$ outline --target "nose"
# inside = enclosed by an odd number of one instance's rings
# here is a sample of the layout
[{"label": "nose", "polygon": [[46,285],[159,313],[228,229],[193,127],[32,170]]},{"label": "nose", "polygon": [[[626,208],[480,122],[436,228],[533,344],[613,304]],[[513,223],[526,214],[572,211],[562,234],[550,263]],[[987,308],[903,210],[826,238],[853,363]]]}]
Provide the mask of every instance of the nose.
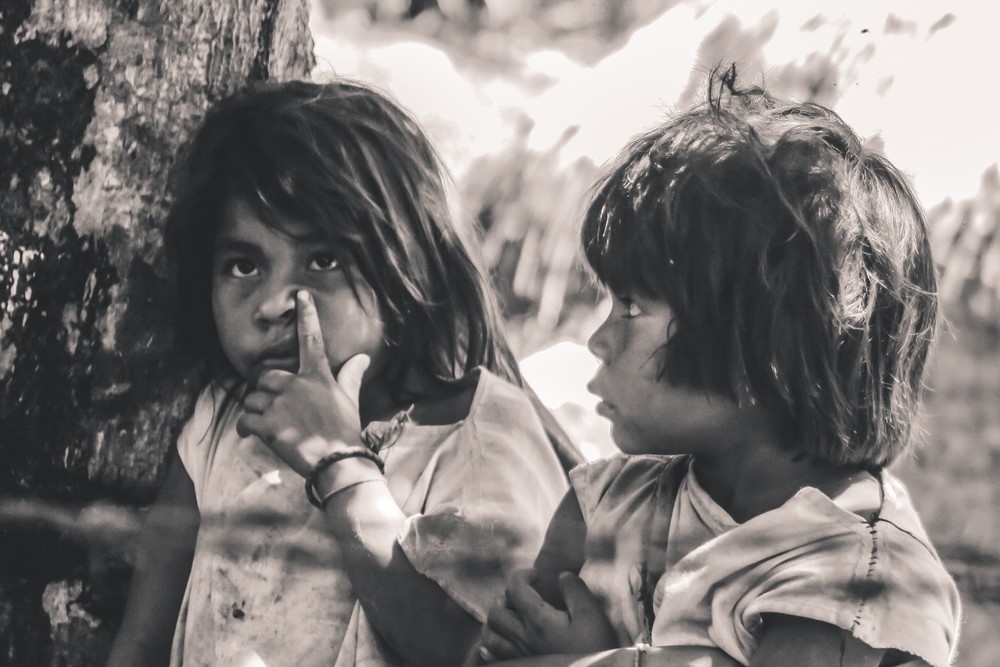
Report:
[{"label": "nose", "polygon": [[610,347],[608,337],[609,321],[605,320],[594,332],[589,338],[587,344],[588,350],[603,363],[608,364]]},{"label": "nose", "polygon": [[264,325],[279,324],[286,325],[294,322],[296,315],[295,295],[299,288],[295,285],[291,285],[287,284],[276,285],[264,294],[255,311],[255,321]]}]

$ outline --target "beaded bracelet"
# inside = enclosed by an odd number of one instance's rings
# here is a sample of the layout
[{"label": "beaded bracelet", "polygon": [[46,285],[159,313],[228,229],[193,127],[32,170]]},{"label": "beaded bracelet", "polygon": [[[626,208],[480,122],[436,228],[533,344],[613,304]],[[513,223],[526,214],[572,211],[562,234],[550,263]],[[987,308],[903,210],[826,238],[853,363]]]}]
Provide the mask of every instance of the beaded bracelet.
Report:
[{"label": "beaded bracelet", "polygon": [[328,499],[333,494],[327,494],[326,498],[320,499],[317,494],[315,485],[319,475],[328,467],[340,461],[350,458],[366,458],[372,461],[378,466],[380,473],[384,473],[384,462],[376,453],[365,447],[357,447],[348,449],[337,450],[321,458],[313,467],[307,476],[305,482],[306,495],[310,503],[317,508],[322,509],[324,500]]}]

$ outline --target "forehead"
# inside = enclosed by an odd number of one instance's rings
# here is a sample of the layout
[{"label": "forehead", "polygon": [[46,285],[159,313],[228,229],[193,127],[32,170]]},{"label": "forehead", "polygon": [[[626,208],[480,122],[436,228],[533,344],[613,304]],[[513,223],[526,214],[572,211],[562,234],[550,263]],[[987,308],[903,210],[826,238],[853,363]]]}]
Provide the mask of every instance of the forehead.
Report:
[{"label": "forehead", "polygon": [[216,245],[223,245],[230,242],[240,242],[266,246],[277,241],[310,243],[323,241],[324,237],[315,226],[305,221],[276,212],[264,218],[249,204],[241,198],[229,199],[224,207],[222,216],[216,237]]}]

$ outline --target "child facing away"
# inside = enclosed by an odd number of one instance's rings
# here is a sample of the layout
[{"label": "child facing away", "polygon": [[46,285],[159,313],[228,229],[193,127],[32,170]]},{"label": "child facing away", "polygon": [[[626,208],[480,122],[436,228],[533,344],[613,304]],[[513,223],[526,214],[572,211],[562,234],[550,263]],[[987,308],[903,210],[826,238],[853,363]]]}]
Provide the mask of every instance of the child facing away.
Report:
[{"label": "child facing away", "polygon": [[554,517],[532,572],[516,574],[503,604],[491,610],[479,653],[486,660],[549,655],[515,661],[527,665],[949,665],[956,651],[960,612],[958,592],[925,533],[903,486],[886,467],[906,451],[937,314],[936,279],[923,212],[905,179],[883,156],[867,147],[833,111],[812,103],[785,103],[757,88],[737,88],[734,69],[711,76],[708,100],[634,140],[599,184],[586,215],[581,236],[589,264],[614,298],[611,313],[588,342],[602,365],[589,385],[622,453],[573,470],[570,488]]},{"label": "child facing away", "polygon": [[337,80],[326,84],[295,82],[251,87],[222,101],[209,112],[185,154],[178,194],[168,218],[168,246],[176,260],[182,339],[207,367],[210,379],[184,428],[150,519],[125,615],[108,664],[235,665],[297,666],[458,664],[474,646],[490,603],[502,594],[511,570],[530,564],[567,483],[563,467],[522,384],[486,280],[454,228],[446,201],[442,167],[423,132],[394,101],[363,85]]}]

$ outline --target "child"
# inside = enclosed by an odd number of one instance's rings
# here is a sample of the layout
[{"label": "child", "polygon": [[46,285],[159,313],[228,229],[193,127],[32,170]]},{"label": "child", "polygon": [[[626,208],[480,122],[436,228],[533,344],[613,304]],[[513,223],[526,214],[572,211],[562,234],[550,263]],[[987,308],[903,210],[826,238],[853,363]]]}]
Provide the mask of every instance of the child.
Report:
[{"label": "child", "polygon": [[923,213],[904,178],[884,157],[866,147],[835,113],[818,105],[783,103],[759,89],[737,89],[734,70],[712,76],[708,103],[681,114],[633,142],[600,184],[585,217],[582,235],[587,261],[614,297],[611,313],[588,344],[603,364],[589,385],[622,453],[571,472],[571,489],[557,511],[532,573],[516,577],[507,592],[507,606],[492,609],[479,653],[486,659],[531,655],[597,653],[586,659],[558,656],[525,660],[522,664],[627,665],[949,665],[958,637],[959,601],[955,586],[932,547],[904,490],[886,467],[906,450],[936,316],[936,281]]},{"label": "child", "polygon": [[366,664],[457,664],[474,645],[489,603],[501,593],[511,569],[526,565],[541,543],[544,528],[566,486],[564,470],[521,383],[484,276],[470,257],[450,220],[438,157],[411,117],[383,95],[359,84],[339,81],[323,85],[295,82],[250,88],[219,103],[206,117],[183,163],[180,190],[168,218],[168,245],[176,260],[182,341],[206,364],[211,377],[177,443],[177,452],[151,516],[148,536],[110,664],[206,665],[331,666]]}]

